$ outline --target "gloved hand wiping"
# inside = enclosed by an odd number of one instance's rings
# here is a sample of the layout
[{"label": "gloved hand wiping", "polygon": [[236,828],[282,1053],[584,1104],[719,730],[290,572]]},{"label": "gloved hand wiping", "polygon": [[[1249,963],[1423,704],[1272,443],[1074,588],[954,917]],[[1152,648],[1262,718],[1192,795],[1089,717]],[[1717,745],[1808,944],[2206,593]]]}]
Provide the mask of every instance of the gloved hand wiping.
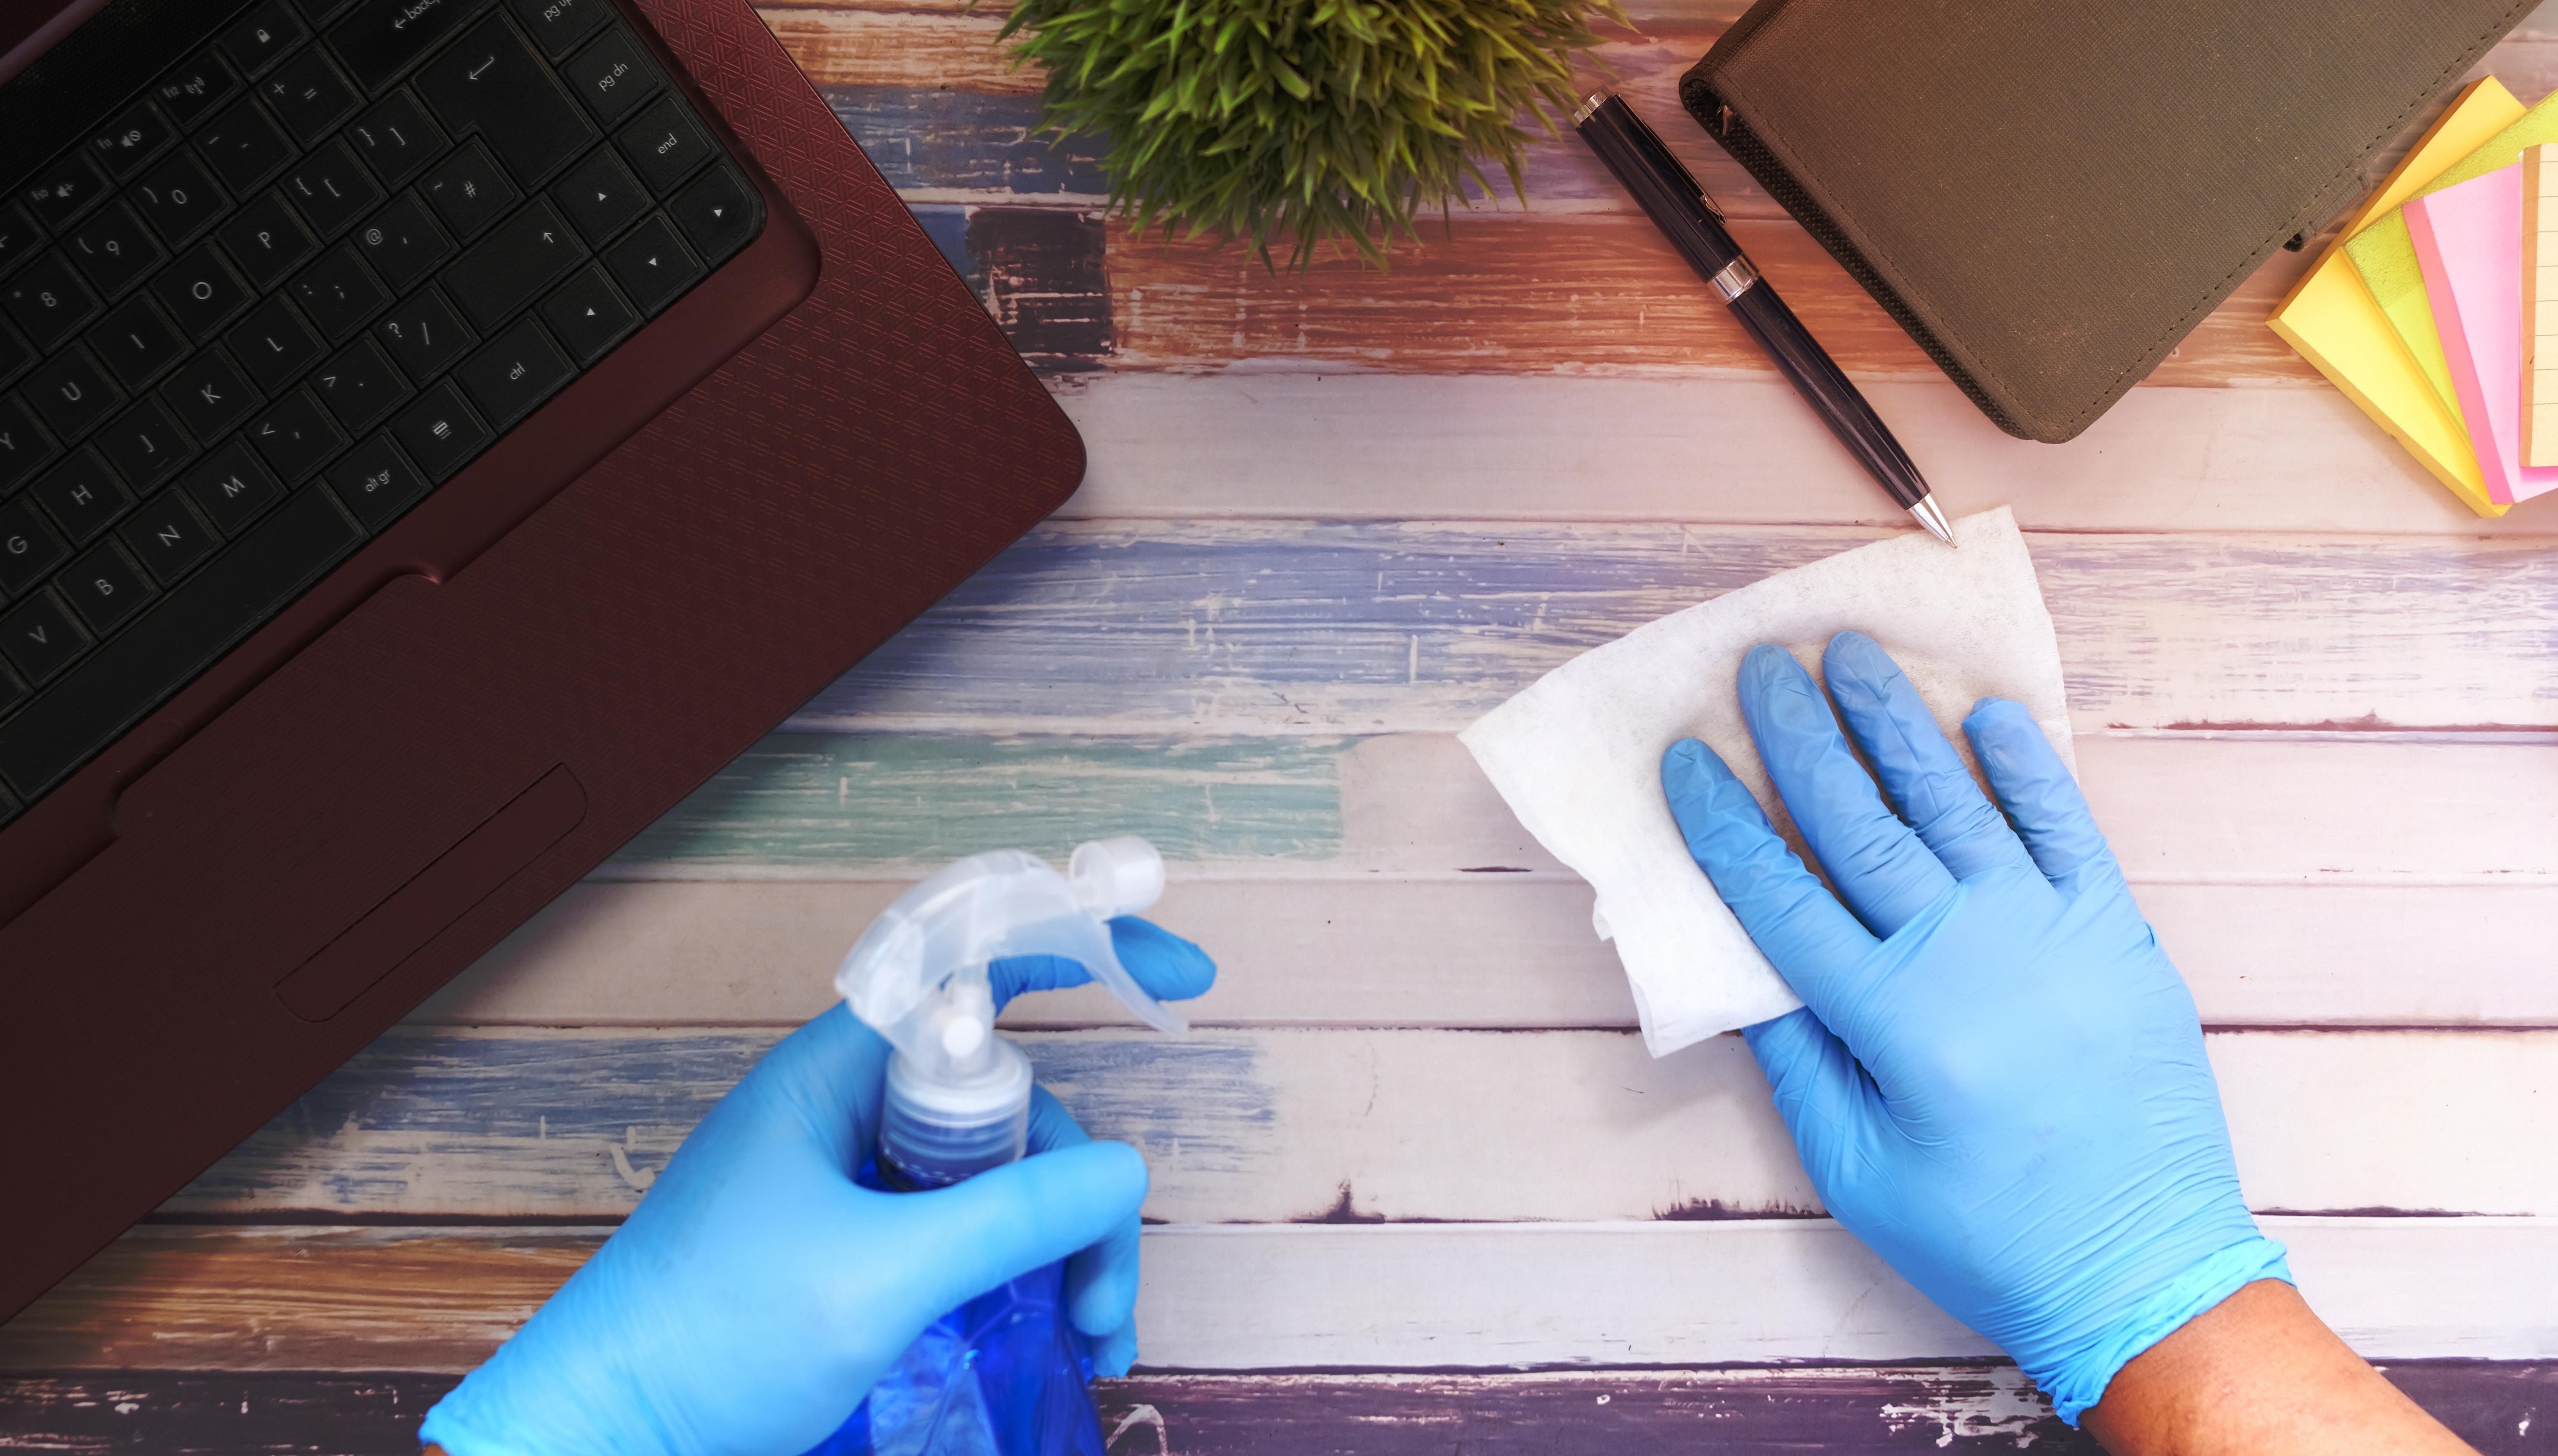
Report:
[{"label": "gloved hand wiping", "polygon": [[1738,685],[1746,720],[1775,786],[1837,894],[1808,872],[1714,752],[1692,739],[1673,745],[1661,763],[1666,796],[1695,860],[1806,1007],[1745,1030],[1826,1209],[1930,1298],[2010,1354],[2072,1424],[2127,1361],[2252,1280],[2289,1278],[2281,1246],[2262,1236],[2244,1203],[2194,1001],[2133,901],[2077,788],[2028,714],[2005,699],[1982,699],[1963,726],[1999,805],[1988,802],[1907,679],[1870,638],[1847,632],[1829,643],[1823,674],[1875,776],[1857,761],[1812,677],[1783,650],[1761,646],[1745,659]]},{"label": "gloved hand wiping", "polygon": [[[889,1045],[839,1003],[781,1042],[697,1124],[623,1227],[522,1328],[428,1414],[420,1438],[458,1456],[527,1453],[664,1456],[804,1451],[837,1430],[873,1383],[929,1322],[973,1295],[1064,1258],[1066,1304],[1102,1375],[1122,1375],[1133,1359],[1140,1207],[1148,1184],[1143,1159],[1127,1144],[1093,1142],[1045,1089],[1035,1094],[1025,1158],[933,1192],[888,1194],[857,1186],[853,1176],[877,1137]],[[1177,1000],[1206,992],[1215,971],[1200,947],[1131,916],[1110,922],[1119,960],[1153,996]],[[1052,956],[997,960],[989,969],[996,997],[1083,983],[1083,967]]]}]

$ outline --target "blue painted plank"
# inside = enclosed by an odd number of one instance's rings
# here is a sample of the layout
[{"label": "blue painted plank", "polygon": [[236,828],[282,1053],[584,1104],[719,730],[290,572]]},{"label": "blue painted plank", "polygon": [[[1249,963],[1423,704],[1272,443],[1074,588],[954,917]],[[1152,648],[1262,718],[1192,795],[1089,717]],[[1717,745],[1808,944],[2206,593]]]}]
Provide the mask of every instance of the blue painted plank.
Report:
[{"label": "blue painted plank", "polygon": [[[771,1029],[692,1031],[676,1034],[541,1030],[514,1032],[395,1028],[262,1127],[163,1207],[173,1213],[314,1210],[356,1212],[583,1215],[628,1211],[701,1116],[785,1033]],[[1039,1076],[1098,1135],[1132,1141],[1161,1169],[1232,1176],[1271,1146],[1273,1096],[1250,1038],[1206,1034],[1188,1039],[1051,1034],[1022,1038]]]}]

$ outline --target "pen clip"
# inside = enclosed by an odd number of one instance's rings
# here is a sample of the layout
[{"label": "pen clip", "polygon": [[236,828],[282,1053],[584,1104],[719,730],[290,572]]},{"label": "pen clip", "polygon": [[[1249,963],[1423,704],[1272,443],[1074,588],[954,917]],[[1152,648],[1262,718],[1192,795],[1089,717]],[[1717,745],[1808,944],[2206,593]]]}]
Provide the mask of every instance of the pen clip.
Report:
[{"label": "pen clip", "polygon": [[1650,153],[1656,164],[1672,175],[1677,176],[1718,221],[1727,220],[1719,207],[1678,157],[1666,145],[1644,119],[1620,97],[1612,97],[1617,100],[1631,123],[1636,145]]}]

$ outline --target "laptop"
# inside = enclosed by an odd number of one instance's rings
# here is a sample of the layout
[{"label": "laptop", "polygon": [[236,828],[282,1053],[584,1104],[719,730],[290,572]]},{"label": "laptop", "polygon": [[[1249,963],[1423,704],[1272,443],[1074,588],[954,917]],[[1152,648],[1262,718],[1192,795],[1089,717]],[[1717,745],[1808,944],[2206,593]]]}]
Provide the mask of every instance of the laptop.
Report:
[{"label": "laptop", "polygon": [[1053,509],[1081,479],[1075,432],[744,0],[0,0],[0,1318],[13,1313],[173,1193]]}]

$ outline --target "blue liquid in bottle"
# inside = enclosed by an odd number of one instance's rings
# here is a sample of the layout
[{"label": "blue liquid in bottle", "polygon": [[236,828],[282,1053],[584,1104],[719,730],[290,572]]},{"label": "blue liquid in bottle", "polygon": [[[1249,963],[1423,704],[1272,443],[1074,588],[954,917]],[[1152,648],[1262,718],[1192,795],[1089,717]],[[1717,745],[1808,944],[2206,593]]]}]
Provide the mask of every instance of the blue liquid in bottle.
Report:
[{"label": "blue liquid in bottle", "polygon": [[[806,1456],[1104,1456],[1104,1444],[1088,1388],[1094,1373],[1088,1342],[1064,1309],[1063,1262],[1045,1266],[970,1300],[933,1322],[884,1374],[846,1423]],[[882,1191],[911,1192],[915,1186],[885,1174],[874,1160],[862,1169],[859,1182]]]}]

